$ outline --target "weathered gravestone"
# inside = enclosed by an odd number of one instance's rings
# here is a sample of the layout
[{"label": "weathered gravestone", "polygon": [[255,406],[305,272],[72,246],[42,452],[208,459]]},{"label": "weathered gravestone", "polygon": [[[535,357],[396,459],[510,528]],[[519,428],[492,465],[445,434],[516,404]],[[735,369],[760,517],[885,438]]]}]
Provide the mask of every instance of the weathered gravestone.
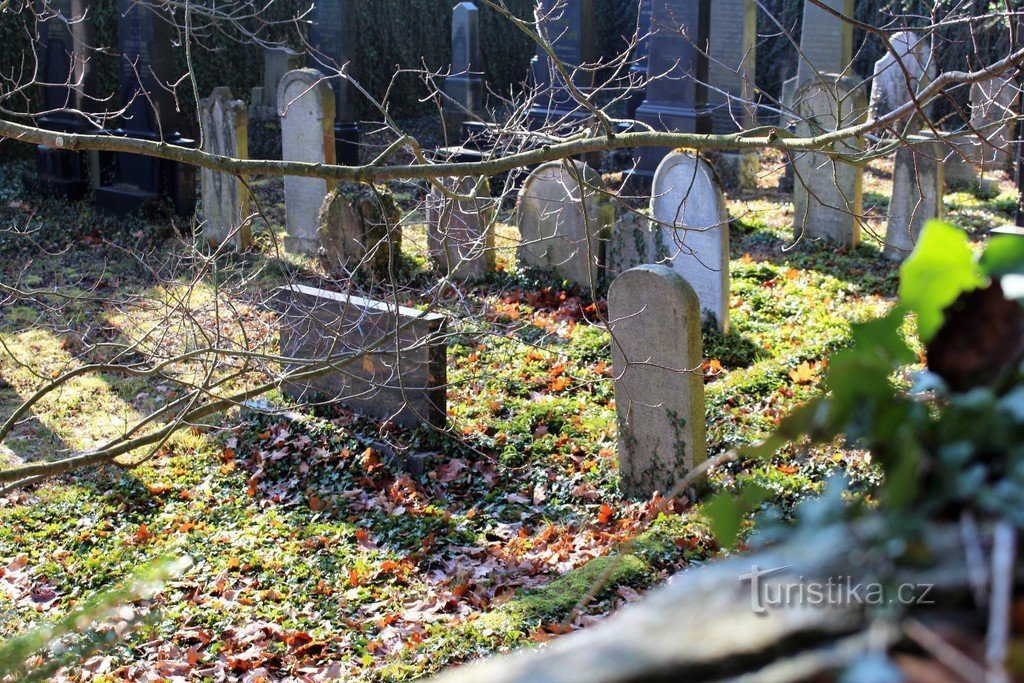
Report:
[{"label": "weathered gravestone", "polygon": [[[706,105],[707,99],[708,59],[706,54],[710,24],[710,0],[654,0],[651,12],[651,34],[649,38],[647,97],[637,110],[635,119],[658,131],[689,133],[711,133],[711,117]],[[640,188],[649,188],[658,165],[671,149],[643,147],[633,150],[636,167],[630,178]]]},{"label": "weathered gravestone", "polygon": [[452,28],[451,75],[445,79],[445,93],[447,98],[444,104],[445,115],[452,126],[460,126],[466,119],[478,117],[483,111],[484,85],[482,75],[479,35],[479,11],[475,4],[467,1],[458,3],[453,9]]},{"label": "weathered gravestone", "polygon": [[651,29],[651,12],[653,0],[639,0],[637,12],[636,44],[629,74],[629,81],[633,91],[627,102],[627,118],[633,118],[645,97],[645,86],[647,77],[649,50],[649,36]]},{"label": "weathered gravestone", "polygon": [[286,47],[265,47],[263,51],[263,86],[252,88],[249,109],[249,117],[253,120],[273,120],[277,118],[277,91],[279,83],[286,73],[302,68],[303,55]]},{"label": "weathered gravestone", "polygon": [[365,185],[341,183],[326,196],[320,211],[317,231],[320,259],[326,270],[336,276],[345,277],[361,270],[381,275],[391,273],[398,264],[401,252],[401,229],[399,223],[401,216],[393,197],[386,188],[372,188]]},{"label": "weathered gravestone", "polygon": [[[795,108],[796,104],[795,97],[797,92],[808,81],[821,80],[824,74],[840,74],[848,77],[853,55],[853,40],[852,23],[847,21],[812,2],[804,0],[797,71],[796,75],[783,83],[781,100],[784,107]],[[824,0],[821,4],[843,16],[852,18],[854,14],[854,0]],[[824,78],[826,84],[835,80],[833,76]]]},{"label": "weathered gravestone", "polygon": [[709,164],[689,153],[675,152],[666,157],[658,168],[654,179],[650,212],[653,217],[651,262],[665,265],[684,277],[696,292],[702,311],[710,312],[715,318],[719,329],[727,332],[729,323],[729,217],[721,191]]},{"label": "weathered gravestone", "polygon": [[278,290],[275,297],[279,318],[281,356],[286,358],[319,361],[316,365],[329,371],[314,377],[296,375],[314,369],[309,363],[285,363],[284,391],[297,400],[334,400],[346,403],[355,410],[380,419],[388,419],[405,426],[425,424],[443,428],[446,416],[446,334],[447,318],[379,301],[298,285],[291,285]]},{"label": "weathered gravestone", "polygon": [[602,273],[607,232],[613,215],[613,208],[603,193],[604,185],[600,175],[582,162],[574,161],[568,162],[556,161],[545,164],[533,171],[518,195],[517,219],[520,235],[518,258],[525,265],[550,272],[586,288],[597,282]]},{"label": "weathered gravestone", "polygon": [[[88,0],[36,0],[36,15],[39,19],[40,57],[39,79],[42,84],[43,111],[47,112],[36,121],[39,128],[62,133],[89,133],[91,128],[79,112],[89,112],[96,93],[94,69],[87,50],[95,45],[93,23]],[[98,177],[97,155],[93,153],[74,152],[41,145],[36,148],[36,173],[27,183],[43,194],[62,196],[70,200],[79,200]]]},{"label": "weathered gravestone", "polygon": [[[227,241],[237,249],[242,250],[248,247],[252,235],[248,221],[250,213],[250,195],[241,179],[230,174],[203,168],[200,173],[203,222],[202,230],[204,239],[215,247]],[[248,123],[246,107],[244,101],[232,99],[230,88],[219,87],[214,89],[210,97],[201,102],[200,112],[204,151],[211,154],[239,159],[248,159]]]},{"label": "weathered gravestone", "polygon": [[[426,206],[428,249],[432,261],[438,269],[456,279],[470,279],[483,277],[494,268],[494,231],[493,226],[497,203],[491,198],[487,179],[483,180],[475,201],[451,199],[435,188],[428,194]],[[477,188],[477,178],[466,177],[458,179],[443,179],[444,186],[456,194],[468,196]]]},{"label": "weathered gravestone", "polygon": [[[278,111],[281,118],[282,156],[284,160],[328,164],[335,164],[335,151],[333,125],[335,97],[323,74],[314,69],[301,69],[288,72],[280,82],[277,95]],[[287,229],[286,248],[299,253],[317,254],[319,246],[317,231],[319,214],[328,190],[327,182],[321,179],[292,176],[285,176],[286,225]]]},{"label": "weathered gravestone", "polygon": [[[551,46],[556,56],[568,73],[574,86],[581,89],[587,89],[593,85],[594,73],[577,67],[596,62],[597,54],[594,0],[537,0],[536,9],[538,22],[537,29]],[[535,102],[529,113],[530,125],[534,128],[589,116],[570,94],[566,81],[542,47],[538,46],[537,55],[531,60],[531,70],[537,91]]]},{"label": "weathered gravestone", "polygon": [[[854,247],[859,240],[863,214],[863,168],[814,152],[799,152],[794,155],[794,184],[793,193],[795,238],[802,239],[822,240]],[[822,74],[820,79],[809,80],[796,94],[796,112],[799,117],[795,127],[798,137],[811,137],[861,122],[866,115],[867,102],[862,88],[853,80],[834,74]],[[838,140],[833,147],[839,153],[854,154],[860,150],[860,142],[855,139]]]},{"label": "weathered gravestone", "polygon": [[356,117],[356,90],[342,74],[347,73],[355,39],[354,32],[353,0],[318,0],[313,4],[312,25],[310,30],[311,64],[323,73],[330,76],[330,84],[335,96],[335,111],[334,135],[336,148],[335,157],[340,164],[356,166],[359,162],[359,129]]},{"label": "weathered gravestone", "polygon": [[965,133],[945,137],[944,155],[942,159],[943,172],[946,188],[957,189],[974,185],[978,181],[977,170],[974,161],[979,156],[980,140],[976,135]]},{"label": "weathered gravestone", "polygon": [[[182,146],[193,146],[195,141],[183,138],[177,129],[181,123],[173,87],[181,75],[175,68],[173,47],[177,37],[171,17],[158,15],[162,10],[130,0],[119,0],[118,28],[120,103],[124,110],[119,127],[109,134]],[[141,155],[116,153],[101,155],[102,177],[96,192],[96,204],[101,211],[123,215],[166,197],[170,198],[178,215],[189,215],[194,211],[196,190],[195,169],[190,165]]]},{"label": "weathered gravestone", "polygon": [[[891,52],[887,52],[875,62],[869,104],[869,114],[872,119],[884,116],[908,103],[912,103],[917,95],[935,79],[937,71],[929,43],[911,31],[900,31],[890,37]],[[897,123],[904,124],[900,132],[905,134],[908,121],[910,132],[919,129],[930,116],[927,109],[923,112],[912,112],[890,125],[895,127]]]},{"label": "weathered gravestone", "polygon": [[943,147],[938,143],[924,143],[900,147],[895,156],[892,194],[889,205],[887,229],[883,253],[887,258],[899,261],[907,257],[913,249],[926,220],[943,217],[943,166],[941,162]]},{"label": "weathered gravestone", "polygon": [[700,307],[696,294],[685,278],[664,265],[644,265],[627,271],[614,280],[608,293],[608,311],[615,385],[614,390],[618,423],[619,460],[622,492],[627,495],[648,498],[656,491],[667,494],[673,486],[707,458]]},{"label": "weathered gravestone", "polygon": [[1020,91],[1016,82],[1016,73],[996,76],[972,84],[970,92],[972,133],[978,137],[980,143],[976,148],[977,154],[974,161],[982,166],[982,170],[997,170],[1008,166],[1014,155],[1013,142],[1016,119],[1019,109]]}]

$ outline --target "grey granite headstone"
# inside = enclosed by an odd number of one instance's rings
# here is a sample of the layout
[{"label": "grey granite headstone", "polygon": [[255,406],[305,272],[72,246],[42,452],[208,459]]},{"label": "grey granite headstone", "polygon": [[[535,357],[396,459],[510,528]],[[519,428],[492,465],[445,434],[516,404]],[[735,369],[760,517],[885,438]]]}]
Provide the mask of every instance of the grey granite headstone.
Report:
[{"label": "grey granite headstone", "polygon": [[358,38],[355,34],[354,0],[317,0],[313,5],[310,35],[310,65],[327,75],[335,96],[335,115],[334,136],[338,163],[352,165],[359,162],[359,130],[356,115],[356,90],[344,75],[348,73],[349,63],[354,53],[353,45]]},{"label": "grey granite headstone", "polygon": [[651,29],[651,12],[653,0],[639,0],[637,12],[636,44],[630,69],[630,82],[633,93],[627,101],[627,117],[634,118],[637,109],[644,100],[648,67],[649,45],[649,36]]},{"label": "grey granite headstone", "polygon": [[888,259],[900,261],[907,257],[914,247],[926,220],[943,217],[943,165],[940,161],[943,147],[937,143],[924,143],[900,147],[895,155],[892,196],[890,200],[886,235],[883,253]]},{"label": "grey granite headstone", "polygon": [[524,265],[549,271],[584,288],[590,288],[600,277],[604,261],[605,243],[613,209],[603,192],[604,184],[599,174],[581,162],[566,162],[556,161],[545,164],[533,171],[518,195],[517,219],[520,235],[518,258]]},{"label": "grey granite headstone", "polygon": [[328,272],[339,278],[351,277],[358,269],[384,276],[389,275],[398,264],[401,252],[401,229],[399,223],[401,216],[390,192],[385,188],[376,188],[350,183],[340,183],[326,197],[320,210],[317,232],[320,248],[319,253],[321,262]]},{"label": "grey granite headstone", "polygon": [[[929,43],[910,30],[892,34],[890,41],[891,52],[887,52],[875,62],[869,104],[870,115],[873,119],[884,116],[908,103],[913,102],[913,98],[932,82],[938,73]],[[910,131],[901,126],[900,133],[912,132],[920,128],[929,117],[928,109],[901,117],[900,123],[911,121]]]},{"label": "grey granite headstone", "polygon": [[[286,73],[280,82],[277,95],[278,111],[281,118],[282,158],[287,161],[329,164],[335,164],[335,150],[333,129],[334,113],[334,94],[323,74],[314,69],[301,69]],[[286,223],[287,229],[286,248],[297,253],[316,254],[319,246],[317,231],[319,213],[328,191],[327,181],[321,179],[292,176],[285,176]]]},{"label": "grey granite headstone", "polygon": [[629,207],[621,207],[625,209],[622,214],[616,217],[614,226],[609,236],[606,249],[606,275],[609,280],[636,266],[652,263],[654,258],[654,223],[646,213]]},{"label": "grey granite headstone", "polygon": [[[494,222],[496,211],[496,201],[490,197],[489,186],[485,178],[482,187],[475,201],[454,200],[433,187],[427,198],[426,209],[428,249],[432,261],[439,270],[457,279],[470,279],[483,277],[494,268]],[[478,179],[467,177],[459,179],[449,178],[441,181],[447,189],[463,196],[473,194]]]},{"label": "grey granite headstone", "polygon": [[[805,0],[803,6],[797,73],[783,84],[781,100],[784,106],[793,107],[795,92],[809,80],[816,79],[822,74],[839,74],[850,77],[849,71],[853,56],[853,25],[812,2]],[[854,0],[823,0],[822,4],[846,17],[854,17]]]},{"label": "grey granite headstone", "polygon": [[[243,182],[236,176],[202,167],[200,174],[203,217],[203,237],[212,245],[219,245],[227,240],[237,249],[242,250],[248,247],[251,235],[248,219],[250,214],[250,195]],[[210,97],[201,101],[200,113],[203,135],[203,150],[210,154],[239,159],[248,159],[248,121],[246,105],[240,100],[234,100],[228,87],[219,87],[214,89]]]},{"label": "grey granite headstone", "polygon": [[318,362],[331,371],[314,378],[300,377],[296,374],[312,368],[307,364],[285,363],[284,391],[297,400],[318,399],[343,402],[360,412],[411,427],[421,424],[443,427],[446,420],[446,334],[447,318],[384,302],[298,285],[278,289],[275,296],[279,319],[281,356]]},{"label": "grey granite headstone", "polygon": [[727,332],[729,324],[729,217],[721,191],[708,164],[690,153],[675,152],[664,158],[655,175],[651,203],[651,214],[654,220],[652,262],[668,266],[685,278],[696,291],[702,310],[714,315],[719,329]]},{"label": "grey granite headstone", "polygon": [[973,185],[978,182],[978,174],[975,159],[980,158],[980,152],[981,142],[978,136],[968,133],[946,136],[942,160],[943,172],[945,187],[949,189],[962,189]]},{"label": "grey granite headstone", "polygon": [[619,460],[622,492],[627,495],[648,498],[656,491],[665,494],[707,457],[700,306],[696,294],[685,278],[665,265],[643,265],[625,272],[612,283],[608,296],[608,313],[615,384],[614,389],[618,426]]},{"label": "grey granite headstone", "polygon": [[[593,71],[577,68],[582,65],[595,62],[597,57],[595,14],[595,0],[537,0],[535,8],[538,32],[550,44],[555,55],[566,69],[574,86],[584,89],[591,87],[595,78]],[[533,127],[539,127],[569,117],[590,114],[578,111],[580,107],[569,93],[566,82],[544,49],[538,46],[536,55],[531,62],[534,83],[537,88],[536,100],[530,112],[530,122]]]},{"label": "grey granite headstone", "polygon": [[[654,130],[687,133],[711,133],[711,116],[707,106],[708,57],[707,50],[711,10],[710,0],[653,0],[648,62],[649,78],[645,100],[637,110],[636,119]],[[644,147],[633,150],[637,168],[630,176],[649,185],[659,164],[671,149]]]},{"label": "grey granite headstone", "polygon": [[[794,163],[794,227],[796,239],[822,240],[852,246],[858,244],[863,217],[863,168],[814,152],[796,152]],[[822,74],[809,80],[796,94],[798,120],[795,126],[797,137],[811,137],[861,122],[866,118],[867,99],[858,81],[833,74]],[[857,154],[862,143],[854,138],[836,142],[834,148],[838,153]]]},{"label": "grey granite headstone", "polygon": [[1013,143],[1015,122],[1019,111],[1020,92],[1016,82],[1016,73],[1010,73],[989,78],[972,84],[970,93],[971,107],[971,130],[981,141],[975,161],[982,165],[983,170],[990,169],[1001,169],[1011,161],[1014,155]]},{"label": "grey granite headstone", "polygon": [[483,112],[484,85],[482,75],[479,35],[479,11],[475,4],[467,1],[459,3],[453,8],[452,31],[451,74],[445,81],[445,93],[449,99],[445,101],[445,115],[454,124],[479,115]]}]

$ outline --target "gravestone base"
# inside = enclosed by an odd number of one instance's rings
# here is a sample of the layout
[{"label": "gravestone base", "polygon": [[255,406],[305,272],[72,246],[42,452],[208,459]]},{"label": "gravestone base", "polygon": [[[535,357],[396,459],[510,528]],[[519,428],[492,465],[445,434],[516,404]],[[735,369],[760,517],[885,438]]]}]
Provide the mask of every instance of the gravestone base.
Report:
[{"label": "gravestone base", "polygon": [[359,164],[359,147],[360,135],[358,123],[354,122],[346,123],[340,123],[336,122],[334,126],[335,142],[335,154],[338,165],[354,166]]},{"label": "gravestone base", "polygon": [[[137,211],[147,204],[163,198],[169,198],[175,213],[181,216],[189,216],[194,212],[196,199],[196,176],[194,167],[169,160],[124,153],[113,153],[100,163],[108,175],[107,182],[102,182],[95,192],[96,208],[102,212],[117,216]],[[118,129],[111,134],[119,136],[159,141],[157,134]],[[163,142],[168,144],[185,147],[194,147],[195,141],[177,135]]]},{"label": "gravestone base", "polygon": [[715,170],[722,187],[726,189],[751,189],[757,187],[757,176],[760,171],[760,156],[755,152],[720,152],[707,155]]},{"label": "gravestone base", "polygon": [[[58,149],[43,145],[37,145],[35,153],[36,169],[34,174],[25,174],[24,181],[26,188],[44,196],[55,196],[71,201],[79,201],[89,190],[89,167],[87,153]],[[60,117],[42,117],[38,123],[41,128],[58,133],[83,133],[88,131],[81,121]]]}]

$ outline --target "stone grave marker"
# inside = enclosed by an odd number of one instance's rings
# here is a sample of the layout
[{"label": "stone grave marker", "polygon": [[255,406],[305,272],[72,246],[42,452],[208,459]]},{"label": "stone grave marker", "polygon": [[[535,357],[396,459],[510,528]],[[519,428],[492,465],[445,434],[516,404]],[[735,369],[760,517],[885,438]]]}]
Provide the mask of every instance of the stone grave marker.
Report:
[{"label": "stone grave marker", "polygon": [[[869,113],[872,118],[882,117],[909,102],[936,77],[937,69],[928,43],[912,31],[902,31],[891,35],[890,44],[896,55],[887,52],[875,62],[869,104]],[[929,117],[927,111],[900,118],[903,124],[913,118],[911,131],[919,129]]]},{"label": "stone grave marker", "polygon": [[320,210],[317,232],[320,246],[320,259],[326,270],[336,276],[346,277],[361,269],[384,276],[397,267],[401,251],[400,213],[390,192],[384,188],[374,189],[364,185],[340,182],[327,196]]},{"label": "stone grave marker", "polygon": [[[203,168],[200,173],[203,220],[202,233],[205,240],[215,246],[228,241],[238,250],[245,250],[250,243],[251,231],[248,221],[251,203],[249,193],[242,181],[234,175]],[[239,159],[248,159],[248,118],[244,101],[233,99],[230,89],[226,87],[219,87],[214,89],[210,97],[201,101],[200,113],[203,135],[203,148],[207,153]]]},{"label": "stone grave marker", "polygon": [[445,93],[449,99],[444,102],[445,114],[450,126],[457,130],[465,120],[479,117],[483,112],[484,90],[481,61],[479,35],[479,10],[473,2],[466,1],[458,4],[453,8],[452,29],[451,76],[445,79]]},{"label": "stone grave marker", "polygon": [[[489,186],[485,178],[477,201],[453,200],[434,188],[428,195],[426,206],[428,249],[432,261],[439,270],[461,280],[485,277],[494,267],[494,219],[496,211],[496,202],[490,196]],[[477,186],[477,178],[466,177],[458,179],[451,178],[442,180],[446,188],[460,195],[469,196]]]},{"label": "stone grave marker", "polygon": [[[795,153],[793,198],[795,238],[802,239],[822,240],[854,247],[859,241],[863,213],[863,168],[830,158],[826,155],[814,152]],[[861,122],[866,115],[867,100],[857,81],[834,74],[822,74],[822,79],[810,79],[796,94],[798,120],[794,129],[799,137],[809,137]],[[838,152],[855,153],[861,148],[859,140],[839,140],[834,146]]]},{"label": "stone grave marker", "polygon": [[[299,69],[287,73],[279,84],[277,98],[279,115],[281,119],[282,158],[287,161],[330,164],[335,164],[335,151],[333,126],[335,101],[334,94],[323,74],[314,69]],[[321,179],[292,176],[285,176],[286,225],[287,229],[286,248],[297,253],[316,254],[319,248],[317,233],[319,213],[328,191],[327,181]]]},{"label": "stone grave marker", "polygon": [[[712,118],[712,131],[716,134],[729,134],[756,127],[755,80],[757,32],[757,5],[755,0],[713,0],[711,7],[710,32],[708,51],[708,80],[707,99]],[[724,187],[754,187],[759,169],[759,156],[755,151],[741,152],[722,152],[715,154],[713,160]]]},{"label": "stone grave marker", "polygon": [[520,235],[518,259],[527,266],[549,271],[587,289],[601,277],[608,229],[613,213],[613,208],[601,191],[604,187],[600,174],[581,162],[573,161],[568,166],[559,160],[542,165],[533,171],[518,195],[517,219]]},{"label": "stone grave marker", "polygon": [[652,230],[653,236],[651,262],[666,265],[683,276],[696,292],[702,311],[710,312],[723,332],[729,329],[729,217],[722,194],[711,168],[706,162],[689,153],[674,152],[664,159],[655,175],[651,200]]},{"label": "stone grave marker", "polygon": [[[322,400],[343,402],[359,412],[381,419],[389,419],[409,428],[424,423],[443,429],[446,419],[446,338],[447,318],[384,302],[300,285],[279,288],[275,295],[279,321],[281,355],[287,358],[320,361],[330,372],[311,378],[294,377],[283,386],[286,393],[297,400]],[[285,364],[284,373],[303,372],[308,366]]]},{"label": "stone grave marker", "polygon": [[253,120],[277,120],[277,91],[279,83],[286,73],[303,67],[303,55],[286,47],[264,47],[263,52],[263,86],[252,88],[249,109],[249,117]]},{"label": "stone grave marker", "polygon": [[1013,147],[1015,122],[1019,110],[1020,92],[1016,82],[1016,73],[996,76],[972,84],[970,92],[972,133],[978,137],[980,143],[976,148],[975,162],[982,166],[982,171],[1001,169],[1008,166],[1012,160],[1015,151]]},{"label": "stone grave marker", "polygon": [[944,147],[938,143],[925,143],[900,147],[895,156],[892,194],[889,205],[887,229],[883,253],[888,259],[900,261],[907,257],[913,249],[926,220],[943,217],[943,194],[944,186],[942,156]]},{"label": "stone grave marker", "polygon": [[633,84],[634,91],[627,101],[627,117],[632,119],[635,115],[637,108],[641,105],[645,97],[645,85],[647,77],[649,49],[649,34],[651,30],[651,12],[653,0],[639,0],[637,12],[637,27],[636,31],[637,41],[630,70],[630,83]]},{"label": "stone grave marker", "polygon": [[663,265],[645,265],[628,270],[613,281],[608,294],[609,323],[615,384],[614,389],[618,426],[619,459],[622,492],[627,495],[648,498],[656,491],[665,494],[707,457],[700,304],[693,289],[680,274]]},{"label": "stone grave marker", "polygon": [[[576,87],[586,89],[593,85],[593,73],[575,68],[586,63],[593,63],[597,56],[597,37],[595,21],[595,0],[537,0],[538,31],[550,44],[559,61],[564,65]],[[531,60],[531,70],[537,91],[535,102],[528,116],[532,127],[536,128],[566,119],[588,117],[590,113],[577,111],[581,108],[570,95],[565,81],[545,51],[538,45],[536,56]]]},{"label": "stone grave marker", "polygon": [[[793,108],[795,104],[794,95],[809,80],[819,80],[822,74],[838,74],[850,77],[849,69],[853,58],[853,38],[852,25],[812,2],[804,0],[803,7],[797,74],[783,83],[781,99],[783,106]],[[854,0],[824,0],[824,5],[846,17],[854,17]],[[826,82],[835,81],[831,76]]]},{"label": "stone grave marker", "polygon": [[354,33],[353,0],[317,0],[313,5],[310,39],[311,49],[310,64],[331,78],[329,82],[335,96],[335,112],[334,135],[336,148],[335,157],[340,164],[357,165],[359,161],[359,128],[356,116],[356,89],[338,73],[347,71],[349,61],[354,52],[353,45],[357,38]]}]

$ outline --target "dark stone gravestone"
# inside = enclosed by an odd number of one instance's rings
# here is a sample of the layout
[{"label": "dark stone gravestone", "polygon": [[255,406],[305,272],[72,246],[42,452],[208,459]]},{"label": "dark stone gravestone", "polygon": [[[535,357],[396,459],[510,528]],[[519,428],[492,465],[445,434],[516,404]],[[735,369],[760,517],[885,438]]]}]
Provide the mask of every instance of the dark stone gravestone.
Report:
[{"label": "dark stone gravestone", "polygon": [[[710,26],[711,0],[653,0],[648,65],[648,74],[655,79],[648,83],[645,102],[637,109],[636,119],[656,130],[686,133],[711,133],[711,115],[706,105],[708,69],[707,49]],[[630,181],[637,187],[649,188],[657,167],[671,149],[645,147],[634,150],[636,168],[631,174]]]},{"label": "dark stone gravestone", "polygon": [[[176,37],[168,20],[157,15],[155,8],[137,3],[133,0],[119,0],[119,19],[118,24],[120,103],[125,110],[120,119],[120,127],[108,133],[113,135],[183,146],[193,146],[195,141],[184,138],[177,129],[180,122],[170,84],[178,80],[175,74],[173,46]],[[138,210],[144,205],[169,197],[178,215],[189,215],[194,211],[196,196],[195,169],[189,165],[142,155],[116,153],[108,155],[101,161],[103,177],[96,191],[96,207],[108,213],[123,214]]]},{"label": "dark stone gravestone", "polygon": [[479,33],[479,11],[475,3],[466,1],[458,3],[453,9],[451,63],[451,75],[445,81],[445,93],[449,99],[444,104],[446,117],[452,125],[459,126],[468,119],[477,117],[483,112],[484,85],[481,73],[481,63]]},{"label": "dark stone gravestone", "polygon": [[[341,401],[360,412],[410,427],[425,423],[442,428],[446,420],[446,317],[375,300],[298,285],[279,288],[275,296],[279,319],[281,355],[287,358],[302,359],[308,363],[286,365],[284,371],[293,374],[284,387],[286,393],[299,400]],[[330,371],[315,378],[301,378],[294,375],[311,368],[310,361],[332,367]]]},{"label": "dark stone gravestone", "polygon": [[[593,73],[575,68],[596,61],[597,55],[594,0],[537,0],[538,29],[552,47],[556,56],[568,72],[575,87],[585,90],[593,86]],[[556,122],[584,118],[590,114],[581,109],[569,92],[566,82],[544,50],[538,46],[538,53],[531,62],[533,80],[537,90],[536,101],[530,112],[530,125],[536,128]]]},{"label": "dark stone gravestone", "polygon": [[335,96],[335,139],[337,164],[356,166],[359,162],[359,129],[356,117],[355,98],[356,92],[349,82],[340,76],[340,72],[347,69],[353,36],[354,17],[350,0],[316,0],[313,9],[310,36],[311,48],[310,65],[327,75]]},{"label": "dark stone gravestone", "polygon": [[643,102],[645,95],[645,89],[644,84],[647,77],[649,46],[648,38],[651,27],[651,11],[653,0],[639,0],[638,11],[637,36],[637,42],[632,63],[630,67],[630,82],[635,90],[627,101],[627,118],[633,118],[638,108]]},{"label": "dark stone gravestone", "polygon": [[[95,96],[94,70],[87,51],[94,43],[94,30],[88,0],[37,0],[37,15],[41,20],[39,24],[40,65],[39,78],[43,85],[43,115],[36,121],[40,128],[63,133],[87,133],[92,128],[79,112],[87,112]],[[40,145],[36,149],[36,174],[26,178],[27,184],[42,193],[74,200],[80,199],[89,187],[89,154]]]}]

